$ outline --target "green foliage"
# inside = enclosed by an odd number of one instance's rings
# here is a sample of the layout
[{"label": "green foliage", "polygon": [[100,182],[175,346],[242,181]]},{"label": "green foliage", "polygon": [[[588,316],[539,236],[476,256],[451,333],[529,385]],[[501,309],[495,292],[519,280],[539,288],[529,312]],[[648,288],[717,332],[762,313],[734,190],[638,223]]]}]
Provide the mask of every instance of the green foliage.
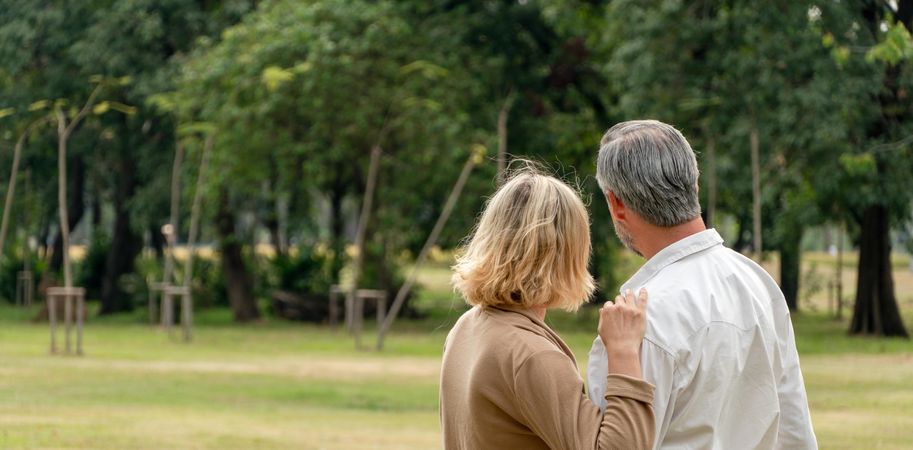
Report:
[{"label": "green foliage", "polygon": [[[14,253],[5,255],[5,258],[0,259],[0,298],[10,303],[15,304],[15,298],[17,282],[19,272],[26,269],[25,263],[26,259],[22,252],[12,252]],[[37,291],[37,284],[44,274],[46,270],[46,264],[34,254],[30,254],[28,259],[33,278],[33,293]],[[32,301],[38,302],[37,298]]]},{"label": "green foliage", "polygon": [[332,276],[329,272],[330,266],[329,258],[322,252],[317,251],[313,248],[299,247],[292,253],[275,257],[269,261],[270,269],[267,274],[271,277],[268,283],[275,288],[301,294],[316,294],[323,295],[329,292]]},{"label": "green foliage", "polygon": [[887,29],[881,41],[867,51],[865,58],[868,63],[884,62],[892,66],[897,66],[901,61],[908,60],[913,56],[913,38],[904,24],[898,21],[888,25]]},{"label": "green foliage", "polygon": [[86,299],[98,299],[101,295],[101,287],[106,267],[106,261],[111,243],[110,237],[104,231],[94,232],[86,256],[75,265],[75,277],[77,286],[83,286],[87,288],[86,295]]}]

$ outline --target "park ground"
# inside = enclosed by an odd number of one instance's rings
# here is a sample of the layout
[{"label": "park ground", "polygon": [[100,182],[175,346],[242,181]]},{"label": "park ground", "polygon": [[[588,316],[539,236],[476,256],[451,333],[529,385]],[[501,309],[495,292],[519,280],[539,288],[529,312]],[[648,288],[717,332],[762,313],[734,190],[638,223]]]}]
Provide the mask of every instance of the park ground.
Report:
[{"label": "park ground", "polygon": [[[29,322],[35,311],[0,305],[0,448],[5,449],[272,449],[431,449],[440,447],[437,388],[441,350],[448,329],[466,307],[447,287],[448,270],[442,266],[423,270],[419,305],[429,313],[423,320],[399,322],[383,353],[355,350],[352,340],[342,331],[269,319],[256,325],[231,325],[228,311],[219,309],[200,311],[193,344],[184,344],[145,324],[141,313],[93,319],[86,330],[85,357],[49,356],[47,325]],[[802,300],[804,312],[793,317],[814,422],[821,449],[901,449],[913,447],[913,345],[910,341],[848,337],[846,320],[833,319],[825,288],[808,290]],[[561,313],[551,314],[547,321],[569,342],[583,370],[594,326],[594,310],[584,309],[577,316]],[[895,263],[897,291],[908,327],[913,326],[913,275],[900,258]],[[824,286],[835,266],[827,254],[808,255],[803,272],[810,285]],[[844,274],[851,297],[855,267],[851,260]]]}]

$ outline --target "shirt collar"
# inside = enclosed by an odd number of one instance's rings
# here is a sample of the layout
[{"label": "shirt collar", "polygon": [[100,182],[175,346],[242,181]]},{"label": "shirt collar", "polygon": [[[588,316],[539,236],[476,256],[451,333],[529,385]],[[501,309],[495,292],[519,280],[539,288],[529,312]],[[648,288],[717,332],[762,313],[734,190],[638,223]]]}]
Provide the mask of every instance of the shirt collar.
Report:
[{"label": "shirt collar", "polygon": [[572,351],[558,334],[532,311],[527,308],[509,306],[507,305],[485,307],[491,311],[498,311],[510,313],[515,313],[525,317],[530,321],[539,332],[539,334],[550,340],[564,352],[568,356],[569,356],[576,366],[576,359]]},{"label": "shirt collar", "polygon": [[715,229],[708,229],[682,239],[666,247],[647,261],[630,279],[621,286],[621,291],[639,288],[645,284],[664,268],[688,256],[722,244],[723,240]]}]

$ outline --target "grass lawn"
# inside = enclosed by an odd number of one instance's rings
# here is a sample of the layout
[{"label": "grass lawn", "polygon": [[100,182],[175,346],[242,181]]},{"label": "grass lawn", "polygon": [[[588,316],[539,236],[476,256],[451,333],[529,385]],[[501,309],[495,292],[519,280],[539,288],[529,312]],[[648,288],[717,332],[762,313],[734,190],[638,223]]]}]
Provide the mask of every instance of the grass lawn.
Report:
[{"label": "grass lawn", "polygon": [[[48,356],[47,326],[26,321],[34,312],[0,305],[0,449],[130,449],[134,448],[229,449],[428,449],[440,447],[437,406],[437,386],[442,342],[450,326],[465,308],[438,280],[446,280],[445,268],[425,273],[424,281],[437,288],[426,289],[418,301],[432,313],[423,320],[398,323],[384,353],[356,351],[346,334],[321,327],[273,321],[247,326],[230,325],[227,310],[200,311],[193,344],[177,343],[132,315],[91,320],[86,329],[84,357]],[[852,338],[845,335],[846,324],[819,313],[798,314],[794,320],[815,425],[821,449],[911,448],[913,440],[913,345],[910,341]],[[583,369],[594,326],[593,310],[583,310],[579,315],[551,314],[548,320],[573,348]],[[908,326],[913,326],[912,290],[898,286]]]}]

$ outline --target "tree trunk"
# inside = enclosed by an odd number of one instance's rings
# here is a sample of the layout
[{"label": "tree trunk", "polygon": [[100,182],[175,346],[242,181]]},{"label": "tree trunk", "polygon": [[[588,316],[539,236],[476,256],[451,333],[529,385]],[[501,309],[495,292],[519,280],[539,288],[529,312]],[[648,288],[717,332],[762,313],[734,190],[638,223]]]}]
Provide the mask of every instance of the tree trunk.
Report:
[{"label": "tree trunk", "polygon": [[[77,156],[70,161],[69,176],[67,181],[69,185],[66,190],[67,191],[68,229],[74,229],[84,215],[85,209],[83,194],[84,194],[86,168],[82,159]],[[49,268],[50,272],[59,272],[63,266],[63,240],[58,226],[58,231],[55,235],[51,246],[52,250]]]},{"label": "tree trunk", "polygon": [[258,310],[253,292],[253,280],[243,258],[241,240],[236,232],[235,219],[230,203],[227,188],[222,186],[219,193],[218,208],[216,216],[216,225],[220,239],[221,261],[229,302],[236,322],[247,322],[259,319],[260,315]]},{"label": "tree trunk", "polygon": [[841,320],[843,316],[843,279],[842,275],[843,271],[844,236],[845,232],[842,222],[837,229],[837,258],[835,271],[836,283],[836,297],[837,301],[836,308],[836,319]]},{"label": "tree trunk", "polygon": [[514,101],[514,95],[512,89],[506,96],[499,112],[497,124],[498,142],[497,167],[497,177],[500,182],[503,178],[507,163],[507,143],[508,131],[507,124],[511,107]]},{"label": "tree trunk", "polygon": [[269,156],[269,177],[267,181],[267,210],[263,222],[268,230],[269,234],[270,243],[273,248],[276,257],[282,257],[286,254],[281,235],[279,210],[280,208],[280,195],[278,191],[280,183],[280,176],[275,157]]},{"label": "tree trunk", "polygon": [[161,232],[161,228],[157,224],[151,223],[148,226],[148,231],[150,234],[150,245],[154,253],[157,260],[162,260],[165,256],[164,248],[166,243]]},{"label": "tree trunk", "polygon": [[[92,92],[84,105],[68,124],[66,116],[60,107],[55,107],[54,111],[57,118],[58,150],[58,202],[61,245],[61,256],[64,275],[64,287],[68,288],[73,287],[73,283],[69,252],[70,244],[70,223],[68,207],[67,186],[67,142],[74,129],[88,113],[101,89],[102,85],[100,83]],[[78,192],[80,199],[83,192]]]},{"label": "tree trunk", "polygon": [[760,261],[763,253],[762,240],[761,202],[760,171],[759,140],[757,126],[753,123],[750,132],[750,143],[751,163],[752,185],[753,211],[753,250],[758,261]]},{"label": "tree trunk", "polygon": [[747,248],[748,242],[746,235],[746,228],[748,227],[748,223],[750,219],[746,216],[740,215],[738,218],[738,223],[737,230],[736,239],[732,246],[734,250],[741,252]]},{"label": "tree trunk", "polygon": [[[333,257],[331,271],[332,276],[338,281],[340,277],[340,273],[344,266],[345,259],[344,248],[344,218],[342,212],[342,204],[345,193],[344,188],[341,182],[333,183],[333,187],[330,193],[330,200],[331,210],[330,212],[331,244],[333,251]],[[337,170],[337,178],[341,176]]]},{"label": "tree trunk", "polygon": [[102,280],[101,301],[101,308],[99,314],[110,314],[133,310],[131,298],[121,289],[120,280],[123,275],[133,273],[135,269],[135,260],[142,250],[142,237],[132,227],[128,205],[134,194],[137,184],[135,159],[130,156],[126,152],[119,157],[116,189],[114,193],[114,226],[106,260],[104,276]]},{"label": "tree trunk", "polygon": [[[270,211],[264,219],[264,224],[267,228],[269,233],[270,244],[273,248],[276,257],[279,258],[284,257],[286,252],[282,242],[280,229],[280,223],[278,215],[276,212]],[[270,201],[270,207],[278,209],[275,201]]]},{"label": "tree trunk", "polygon": [[714,228],[716,219],[717,188],[716,167],[716,161],[715,140],[709,137],[707,144],[707,187],[708,191],[707,198],[706,226]]},{"label": "tree trunk", "polygon": [[16,143],[14,149],[13,161],[5,199],[3,212],[0,221],[0,256],[2,253],[8,229],[9,218],[15,196],[15,190],[19,165],[21,158],[22,149],[29,136],[32,129],[46,119],[40,119],[31,123],[24,129]]},{"label": "tree trunk", "polygon": [[801,272],[801,243],[803,232],[802,227],[796,226],[791,228],[782,239],[780,243],[780,286],[786,300],[787,305],[790,311],[797,311]]},{"label": "tree trunk", "polygon": [[909,337],[901,318],[894,291],[893,275],[890,257],[890,229],[888,209],[881,205],[873,205],[865,209],[860,223],[861,228],[856,299],[850,330],[850,334],[862,334],[882,336],[894,336]]}]

